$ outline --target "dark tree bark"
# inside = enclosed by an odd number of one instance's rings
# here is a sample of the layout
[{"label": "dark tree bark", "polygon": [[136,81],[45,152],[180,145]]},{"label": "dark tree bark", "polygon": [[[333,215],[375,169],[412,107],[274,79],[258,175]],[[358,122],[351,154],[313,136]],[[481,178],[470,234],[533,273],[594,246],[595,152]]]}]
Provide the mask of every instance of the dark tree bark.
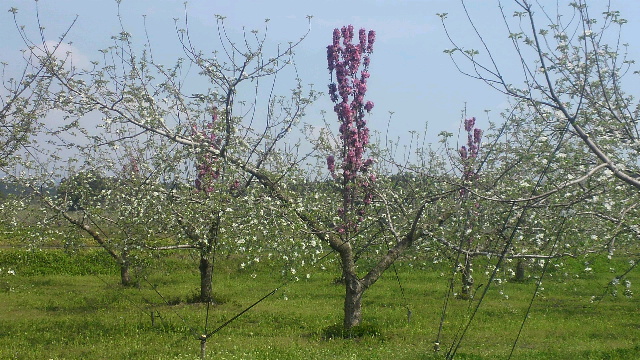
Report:
[{"label": "dark tree bark", "polygon": [[525,259],[518,259],[515,276],[514,280],[520,282],[524,281],[525,279],[525,272],[526,266]]},{"label": "dark tree bark", "polygon": [[130,274],[130,270],[128,262],[122,262],[120,266],[121,280],[121,284],[124,286],[128,286],[132,285],[132,280]]},{"label": "dark tree bark", "polygon": [[198,249],[200,255],[199,262],[200,286],[200,293],[197,300],[200,302],[208,302],[213,301],[213,275],[215,250],[217,245],[220,227],[221,216],[219,213],[214,216],[206,234],[198,234],[192,225],[180,217],[176,218],[179,224],[192,243],[189,248],[194,248]]},{"label": "dark tree bark", "polygon": [[345,285],[344,317],[343,321],[344,329],[348,330],[361,324],[362,318],[362,298],[365,288],[357,275],[352,246],[348,241],[338,248],[341,259],[343,277]]},{"label": "dark tree bark", "polygon": [[120,255],[120,258],[115,260],[118,260],[120,267],[121,285],[126,286],[132,286],[132,280],[130,274],[130,267],[129,254],[127,250],[123,250]]},{"label": "dark tree bark", "polygon": [[199,302],[209,302],[213,300],[212,278],[213,274],[213,263],[209,258],[209,254],[203,251],[201,252],[199,268],[200,276],[200,291]]}]

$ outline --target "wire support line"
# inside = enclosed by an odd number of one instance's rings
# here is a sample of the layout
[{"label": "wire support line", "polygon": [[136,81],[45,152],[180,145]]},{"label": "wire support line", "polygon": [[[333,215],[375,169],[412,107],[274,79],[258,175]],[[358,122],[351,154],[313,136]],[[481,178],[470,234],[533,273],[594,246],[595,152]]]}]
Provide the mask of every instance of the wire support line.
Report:
[{"label": "wire support line", "polygon": [[[137,303],[132,300],[130,296],[123,292],[121,295],[132,305],[145,315],[147,314],[147,310],[140,307]],[[107,286],[111,288],[113,285],[109,283],[101,277],[96,273],[92,274],[101,281]]]},{"label": "wire support line", "polygon": [[234,321],[243,315],[257,305],[269,297],[277,292],[281,287],[277,287],[267,294],[246,308],[229,319],[212,331],[206,334],[205,337],[207,338],[215,334],[226,327]]},{"label": "wire support line", "polygon": [[[205,332],[204,339],[205,339],[215,334],[226,327],[239,318],[254,307],[274,294],[279,290],[289,285],[294,279],[289,279],[280,285],[238,313],[231,318],[220,325],[217,328],[210,332]],[[322,261],[332,254],[337,250],[331,249],[310,266],[315,267],[322,263]],[[340,246],[344,245],[350,241],[350,239],[345,239],[343,243]]]},{"label": "wire support line", "polygon": [[[440,322],[436,339],[434,343],[434,351],[440,351],[440,342],[447,310],[451,296],[454,292],[454,287],[455,277],[457,273],[460,262],[460,259],[463,253],[463,245],[465,241],[464,237],[460,237],[460,241],[456,253],[455,261],[452,262],[451,275],[449,282],[449,286],[445,295],[441,315]],[[512,203],[510,210],[502,226],[501,231],[505,231],[509,219],[512,215],[515,208],[516,204]],[[469,298],[469,304],[467,308],[467,313],[470,313],[473,299],[474,299],[477,292],[482,286],[482,285],[477,286],[475,291]],[[461,323],[454,337],[452,344],[457,342],[464,326]],[[463,198],[463,202],[467,202],[468,197]],[[467,213],[467,220],[470,215],[471,214]]]},{"label": "wire support line", "polygon": [[[144,316],[148,316],[148,309],[144,309],[128,295],[124,292],[120,293],[132,306],[140,311]],[[91,274],[97,278],[110,288],[113,285],[109,283],[103,278],[96,273]],[[168,324],[165,318],[161,316],[159,312],[158,313],[157,318],[159,318],[163,325],[167,326]],[[151,301],[142,296],[142,299],[148,303],[148,304],[153,305]],[[152,321],[153,323],[153,318]]]},{"label": "wire support line", "polygon": [[[461,252],[457,252],[455,260],[452,265],[451,275],[448,288],[445,296],[442,308],[440,321],[437,335],[436,339],[434,343],[434,351],[440,351],[440,344],[446,313],[451,295],[454,291],[455,276],[457,272],[457,269],[461,255]],[[454,338],[454,343],[457,338],[460,331],[459,329]],[[461,238],[461,247],[463,241]]]},{"label": "wire support line", "polygon": [[599,305],[602,301],[607,293],[609,293],[611,287],[616,285],[616,283],[623,279],[640,264],[640,258],[639,258],[635,260],[630,260],[630,262],[632,262],[630,267],[623,273],[614,277],[614,279],[608,283],[603,292],[601,296],[600,295],[596,302],[595,300],[595,305]]},{"label": "wire support line", "polygon": [[190,326],[186,320],[172,307],[171,307],[169,303],[161,293],[157,290],[157,286],[155,286],[150,282],[146,276],[142,277],[156,293],[165,303],[166,305],[170,307],[175,315],[180,319],[181,319],[185,326],[190,329],[191,332],[195,339],[200,340],[201,336],[194,328]]},{"label": "wire support line", "polygon": [[394,271],[395,277],[400,289],[402,298],[404,303],[404,307],[406,308],[407,312],[407,324],[410,324],[411,321],[412,311],[406,298],[404,288],[402,284],[398,273],[397,268],[394,261],[392,265]]},{"label": "wire support line", "polygon": [[[513,344],[509,355],[508,359],[511,359],[515,350],[515,349],[525,325],[525,323],[528,318],[533,305],[533,303],[538,293],[545,275],[551,260],[545,262],[543,267],[542,272],[536,284],[536,287],[532,296],[520,327]],[[557,233],[556,238],[550,252],[552,254],[557,246],[566,221],[567,217],[564,217],[560,225]]]},{"label": "wire support line", "polygon": [[[460,346],[484,299],[495,278],[499,268],[501,267],[508,251],[511,246],[527,212],[531,207],[531,201],[527,201],[523,206],[509,237],[502,250],[500,256],[476,306],[462,332],[459,338],[452,343],[446,355],[446,360],[452,360]],[[549,161],[541,173],[535,185],[531,191],[532,196],[537,193],[551,167],[551,161]],[[571,124],[567,122],[559,138],[556,146],[551,154],[551,158],[555,157],[559,151]],[[518,339],[515,339],[513,347],[517,344]],[[527,321],[525,317],[523,324]],[[507,224],[504,222],[503,227]]]},{"label": "wire support line", "polygon": [[[276,292],[294,282],[294,278],[290,278],[256,301],[213,330],[199,337],[200,340],[204,341],[211,336],[212,336],[220,331],[249,311],[260,303],[276,293]],[[394,265],[394,270],[401,290],[402,296],[405,302],[405,306],[407,310],[408,323],[409,322],[412,314],[404,293],[404,288],[400,282],[397,270]],[[331,249],[316,261],[308,266],[311,268],[316,267],[322,264],[327,257],[337,252],[337,249]],[[351,241],[352,238],[346,238],[339,246],[343,246]]]}]

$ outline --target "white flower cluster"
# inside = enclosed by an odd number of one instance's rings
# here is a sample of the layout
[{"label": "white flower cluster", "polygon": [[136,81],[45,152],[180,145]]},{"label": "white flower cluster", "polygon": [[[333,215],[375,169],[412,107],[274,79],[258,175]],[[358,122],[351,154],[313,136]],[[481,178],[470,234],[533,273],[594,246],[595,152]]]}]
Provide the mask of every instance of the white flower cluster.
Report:
[{"label": "white flower cluster", "polygon": [[[6,270],[6,274],[9,275],[15,276],[16,275],[15,270],[11,269],[7,269],[9,270]],[[0,268],[0,274],[2,274],[4,269]]]},{"label": "white flower cluster", "polygon": [[[0,277],[1,279],[4,275],[4,273],[5,273],[10,276],[15,276],[16,274],[15,270],[11,269],[7,269],[5,272],[4,269],[0,268]],[[10,284],[11,282],[4,281],[2,285],[4,291],[5,290],[11,292],[15,291],[15,290]]]}]

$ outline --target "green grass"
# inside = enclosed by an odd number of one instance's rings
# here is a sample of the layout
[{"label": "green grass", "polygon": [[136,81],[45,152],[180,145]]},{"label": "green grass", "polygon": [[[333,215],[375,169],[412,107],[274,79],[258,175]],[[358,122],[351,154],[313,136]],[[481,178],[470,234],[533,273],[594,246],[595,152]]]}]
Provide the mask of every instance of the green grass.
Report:
[{"label": "green grass", "polygon": [[[190,257],[180,253],[150,261],[139,275],[146,275],[138,287],[126,288],[119,286],[117,268],[98,250],[84,250],[69,254],[59,250],[36,252],[2,249],[0,256],[0,359],[198,359],[200,351],[199,335],[204,332],[205,322],[209,332],[283,283],[279,265],[258,264],[254,268],[240,269],[240,259],[231,258],[218,261],[214,287],[219,304],[210,307],[208,319],[206,305],[188,303],[198,284],[197,266]],[[340,324],[344,289],[332,282],[338,273],[334,264],[324,271],[313,269],[309,280],[304,277],[283,287],[244,315],[208,339],[206,352],[209,359],[442,359],[459,329],[466,321],[477,301],[450,300],[441,338],[441,352],[433,351],[447,286],[447,269],[441,265],[419,265],[405,261],[397,264],[405,295],[404,300],[392,269],[364,295],[364,323],[359,337],[343,336],[335,324]],[[536,299],[512,359],[640,359],[640,299],[619,294],[615,297],[604,289],[614,275],[625,271],[626,261],[609,262],[597,257],[590,262],[593,272],[584,273],[583,261],[567,262],[563,268],[554,270],[543,284],[544,290]],[[536,285],[534,279],[520,283],[494,284],[488,292],[457,353],[457,359],[505,359],[509,353]],[[640,280],[637,270],[628,277],[634,285]],[[151,287],[156,288],[172,306],[167,306]],[[413,314],[407,323],[407,305]],[[15,269],[15,275],[7,274],[8,269]],[[485,281],[478,275],[477,285]]]}]

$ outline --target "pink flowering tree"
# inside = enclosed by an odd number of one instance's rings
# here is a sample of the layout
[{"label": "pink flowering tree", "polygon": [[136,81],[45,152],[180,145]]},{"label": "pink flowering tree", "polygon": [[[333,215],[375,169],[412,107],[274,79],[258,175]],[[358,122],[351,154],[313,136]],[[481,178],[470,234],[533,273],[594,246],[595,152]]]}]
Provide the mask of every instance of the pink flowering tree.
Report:
[{"label": "pink flowering tree", "polygon": [[358,44],[353,44],[354,28],[350,25],[341,29],[335,29],[333,33],[333,43],[327,47],[328,68],[333,77],[335,71],[335,79],[329,86],[329,93],[331,100],[335,103],[334,110],[338,117],[339,127],[340,172],[336,171],[335,157],[331,155],[327,157],[327,166],[331,175],[339,184],[342,196],[342,206],[337,210],[341,223],[337,225],[337,230],[345,242],[358,231],[358,224],[363,221],[366,206],[371,204],[373,197],[372,188],[376,179],[375,175],[371,172],[372,158],[365,158],[365,154],[369,140],[369,129],[366,124],[365,113],[369,113],[373,107],[373,102],[364,100],[367,89],[367,80],[370,75],[368,71],[370,60],[369,56],[372,52],[375,39],[375,32],[359,29]]},{"label": "pink flowering tree", "polygon": [[462,176],[463,186],[460,191],[461,198],[465,198],[469,192],[467,187],[472,186],[473,184],[479,177],[476,166],[476,162],[480,149],[482,134],[482,130],[475,127],[476,118],[472,117],[464,120],[464,127],[467,134],[467,144],[460,147],[459,152],[462,165]]},{"label": "pink flowering tree", "polygon": [[[242,225],[238,219],[239,207],[236,203],[240,201],[239,194],[241,190],[240,175],[226,164],[225,159],[219,155],[223,142],[224,132],[219,121],[218,107],[212,107],[209,121],[192,125],[193,136],[203,140],[196,150],[192,160],[190,151],[186,155],[185,162],[192,163],[193,174],[182,181],[192,181],[192,186],[187,186],[183,189],[175,189],[166,194],[166,199],[174,204],[172,211],[178,245],[155,247],[160,250],[183,249],[192,249],[198,252],[200,282],[198,298],[192,300],[203,302],[214,302],[213,282],[215,255],[222,249],[229,250],[225,240],[233,242],[236,237],[242,237]],[[234,227],[232,239],[223,239],[223,233],[232,223]]]},{"label": "pink flowering tree", "polygon": [[[333,103],[339,126],[336,141],[332,146],[323,146],[328,142],[320,140],[316,145],[326,151],[326,166],[338,192],[338,197],[321,199],[324,204],[333,204],[333,217],[328,221],[322,221],[322,215],[315,216],[306,211],[296,211],[298,216],[318,239],[327,243],[339,256],[345,291],[343,327],[347,332],[362,323],[362,299],[364,294],[400,256],[425,234],[422,230],[425,207],[436,199],[425,194],[407,199],[393,191],[400,190],[391,176],[377,177],[373,170],[377,162],[368,154],[373,148],[370,143],[370,131],[367,125],[366,116],[374,107],[373,102],[365,100],[369,75],[370,58],[375,41],[375,32],[362,29],[355,33],[352,25],[334,30],[332,42],[327,48],[328,69],[332,77],[329,87],[329,95]],[[387,159],[381,159],[391,167],[395,166]],[[357,260],[367,258],[369,266]],[[412,201],[411,206],[405,206],[406,201]]]},{"label": "pink flowering tree", "polygon": [[361,297],[364,290],[357,276],[353,251],[354,247],[350,240],[359,232],[359,225],[363,222],[366,208],[372,202],[373,196],[372,187],[377,177],[370,171],[374,159],[364,157],[369,141],[369,130],[364,116],[373,109],[373,102],[364,100],[367,89],[368,69],[376,33],[372,29],[367,33],[365,29],[359,29],[357,43],[353,44],[354,36],[354,28],[350,25],[333,31],[333,42],[327,48],[328,69],[333,79],[329,86],[329,96],[335,104],[334,108],[339,124],[339,146],[340,172],[336,168],[336,159],[333,154],[327,157],[327,167],[332,177],[338,184],[342,197],[341,206],[336,210],[340,220],[335,229],[337,240],[331,246],[339,253],[342,264],[342,275],[346,283],[345,314],[345,329],[359,324],[361,317]]},{"label": "pink flowering tree", "polygon": [[[191,247],[199,252],[200,293],[197,300],[201,302],[209,302],[214,301],[213,288],[214,255],[220,242],[220,233],[222,215],[220,202],[228,203],[226,190],[220,187],[226,178],[223,174],[223,161],[214,153],[207,150],[212,149],[218,151],[222,140],[216,135],[216,128],[218,117],[218,109],[214,106],[211,116],[211,120],[203,125],[201,130],[196,123],[192,125],[192,131],[194,135],[203,139],[204,146],[196,152],[194,165],[195,174],[194,185],[195,191],[189,191],[176,195],[189,202],[196,201],[197,205],[188,205],[180,211],[174,213],[181,237],[185,237],[188,245],[179,245],[174,247]],[[175,193],[169,196],[175,198]],[[174,246],[164,247],[170,249]]]},{"label": "pink flowering tree", "polygon": [[[204,151],[200,151],[196,157],[195,168],[196,166],[196,174],[194,184],[197,191],[207,194],[214,191],[213,183],[220,178],[221,174],[219,159],[217,155],[204,149]],[[215,128],[218,118],[217,107],[215,107],[211,116],[211,121],[205,124],[203,129],[199,129],[197,124],[192,124],[192,131],[194,135],[200,137],[205,140],[207,147],[216,151],[220,151],[220,139],[216,134]]]},{"label": "pink flowering tree", "polygon": [[[359,30],[357,40],[352,26],[334,30],[332,43],[327,47],[328,68],[332,77],[329,92],[339,124],[337,141],[331,142],[321,137],[313,144],[328,155],[323,158],[336,191],[323,191],[310,196],[306,193],[297,193],[283,187],[278,181],[279,176],[255,168],[250,164],[242,164],[242,169],[255,177],[290,214],[285,217],[298,220],[310,234],[338,254],[345,289],[343,327],[346,336],[351,334],[352,329],[363,322],[362,301],[365,292],[379,280],[383,273],[420,240],[438,228],[448,215],[429,217],[424,216],[428,208],[453,193],[452,191],[435,191],[413,192],[415,183],[431,176],[412,177],[390,173],[377,177],[374,173],[374,165],[378,166],[372,157],[367,156],[368,151],[376,149],[370,142],[369,131],[365,117],[373,108],[373,102],[365,100],[369,71],[370,58],[375,40],[375,31]],[[397,164],[387,158],[381,158],[386,169],[398,168]],[[315,204],[310,198],[318,198]]]},{"label": "pink flowering tree", "polygon": [[[468,207],[462,238],[462,246],[470,251],[473,246],[474,231],[473,233],[474,219],[478,214],[479,202],[474,201],[471,191],[475,186],[479,178],[480,165],[477,160],[481,145],[482,130],[475,127],[476,118],[472,117],[464,120],[464,129],[467,134],[467,140],[466,144],[460,147],[459,151],[462,168],[462,186],[460,190],[461,203],[467,203]],[[472,296],[473,284],[474,284],[472,264],[472,255],[468,252],[464,254],[464,262],[461,267],[462,279],[462,287],[460,297],[466,299]],[[468,203],[473,202],[473,204]]]}]

